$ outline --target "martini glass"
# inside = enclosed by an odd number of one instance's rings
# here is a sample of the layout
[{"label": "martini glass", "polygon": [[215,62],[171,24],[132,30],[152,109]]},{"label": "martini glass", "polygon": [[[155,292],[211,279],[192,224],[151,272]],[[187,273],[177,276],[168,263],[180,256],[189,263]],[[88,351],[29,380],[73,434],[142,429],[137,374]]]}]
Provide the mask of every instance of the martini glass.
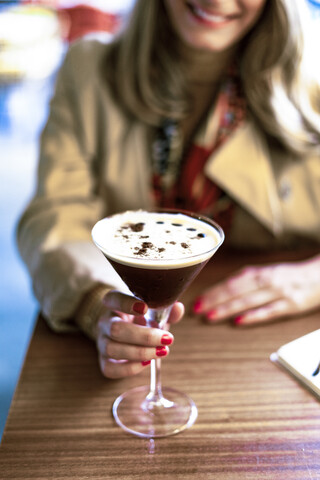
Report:
[{"label": "martini glass", "polygon": [[[132,293],[148,305],[148,311],[145,316],[147,325],[163,329],[166,324],[173,304],[187,288],[223,242],[224,234],[222,228],[207,217],[188,212],[171,210],[145,211],[140,210],[124,212],[102,219],[93,227],[92,236],[94,242],[126,284]],[[151,370],[150,385],[134,388],[120,395],[113,404],[113,415],[118,425],[128,432],[144,438],[164,437],[178,433],[192,425],[197,417],[197,408],[193,400],[184,393],[168,387],[162,387],[161,378],[161,359],[151,360]]]}]

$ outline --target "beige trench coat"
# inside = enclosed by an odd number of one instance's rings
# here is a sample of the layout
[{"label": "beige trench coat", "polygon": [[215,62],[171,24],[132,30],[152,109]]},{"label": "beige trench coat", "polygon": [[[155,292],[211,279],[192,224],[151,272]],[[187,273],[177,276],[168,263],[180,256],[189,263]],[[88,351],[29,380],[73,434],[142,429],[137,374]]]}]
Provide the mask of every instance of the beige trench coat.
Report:
[{"label": "beige trench coat", "polygon": [[[42,136],[37,191],[19,222],[18,235],[19,249],[31,275],[35,294],[45,315],[55,330],[69,329],[68,322],[85,292],[100,282],[118,288],[125,288],[91,241],[91,228],[98,219],[116,211],[151,207],[149,150],[145,129],[141,124],[129,128],[127,120],[109,96],[100,68],[107,46],[94,41],[82,41],[71,47],[59,75],[48,121]],[[233,226],[226,241],[232,245],[270,248],[279,245],[295,245],[303,240],[320,242],[320,156],[298,159],[272,151],[250,122],[238,129],[223,147],[208,160],[205,173],[224,189],[238,204]]]}]

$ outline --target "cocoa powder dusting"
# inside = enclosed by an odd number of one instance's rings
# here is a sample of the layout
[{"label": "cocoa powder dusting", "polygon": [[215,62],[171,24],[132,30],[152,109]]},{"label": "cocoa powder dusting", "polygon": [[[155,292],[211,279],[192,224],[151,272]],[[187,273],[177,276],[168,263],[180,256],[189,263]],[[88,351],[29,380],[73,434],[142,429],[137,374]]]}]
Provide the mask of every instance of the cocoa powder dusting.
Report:
[{"label": "cocoa powder dusting", "polygon": [[133,224],[129,224],[129,226],[133,232],[139,232],[143,231],[145,223],[141,222],[139,223]]}]

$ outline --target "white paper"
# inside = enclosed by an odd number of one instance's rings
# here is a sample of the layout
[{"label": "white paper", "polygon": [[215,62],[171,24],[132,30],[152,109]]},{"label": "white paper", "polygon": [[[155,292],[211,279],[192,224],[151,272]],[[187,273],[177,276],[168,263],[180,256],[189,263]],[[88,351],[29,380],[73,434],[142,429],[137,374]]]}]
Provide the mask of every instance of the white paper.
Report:
[{"label": "white paper", "polygon": [[319,329],[280,347],[277,352],[273,353],[270,357],[272,361],[276,362],[285,368],[306,386],[310,389],[320,398],[320,373],[319,369],[320,357],[320,329]]}]

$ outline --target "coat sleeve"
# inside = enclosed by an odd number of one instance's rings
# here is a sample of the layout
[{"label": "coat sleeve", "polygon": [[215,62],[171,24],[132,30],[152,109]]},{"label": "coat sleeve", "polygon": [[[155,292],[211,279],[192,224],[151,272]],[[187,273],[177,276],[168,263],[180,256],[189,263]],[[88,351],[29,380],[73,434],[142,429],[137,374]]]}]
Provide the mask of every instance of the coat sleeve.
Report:
[{"label": "coat sleeve", "polygon": [[42,312],[53,329],[60,331],[69,330],[76,327],[71,319],[85,294],[99,285],[109,285],[113,288],[123,288],[123,284],[91,240],[91,230],[94,224],[109,209],[98,193],[97,163],[101,159],[95,158],[96,152],[86,144],[86,136],[80,111],[81,85],[79,88],[79,73],[83,67],[79,53],[75,54],[78,60],[74,60],[74,54],[71,50],[67,55],[58,75],[55,91],[51,104],[49,117],[41,137],[37,184],[36,193],[20,219],[17,231],[18,248],[32,279],[34,293],[39,302]]}]

